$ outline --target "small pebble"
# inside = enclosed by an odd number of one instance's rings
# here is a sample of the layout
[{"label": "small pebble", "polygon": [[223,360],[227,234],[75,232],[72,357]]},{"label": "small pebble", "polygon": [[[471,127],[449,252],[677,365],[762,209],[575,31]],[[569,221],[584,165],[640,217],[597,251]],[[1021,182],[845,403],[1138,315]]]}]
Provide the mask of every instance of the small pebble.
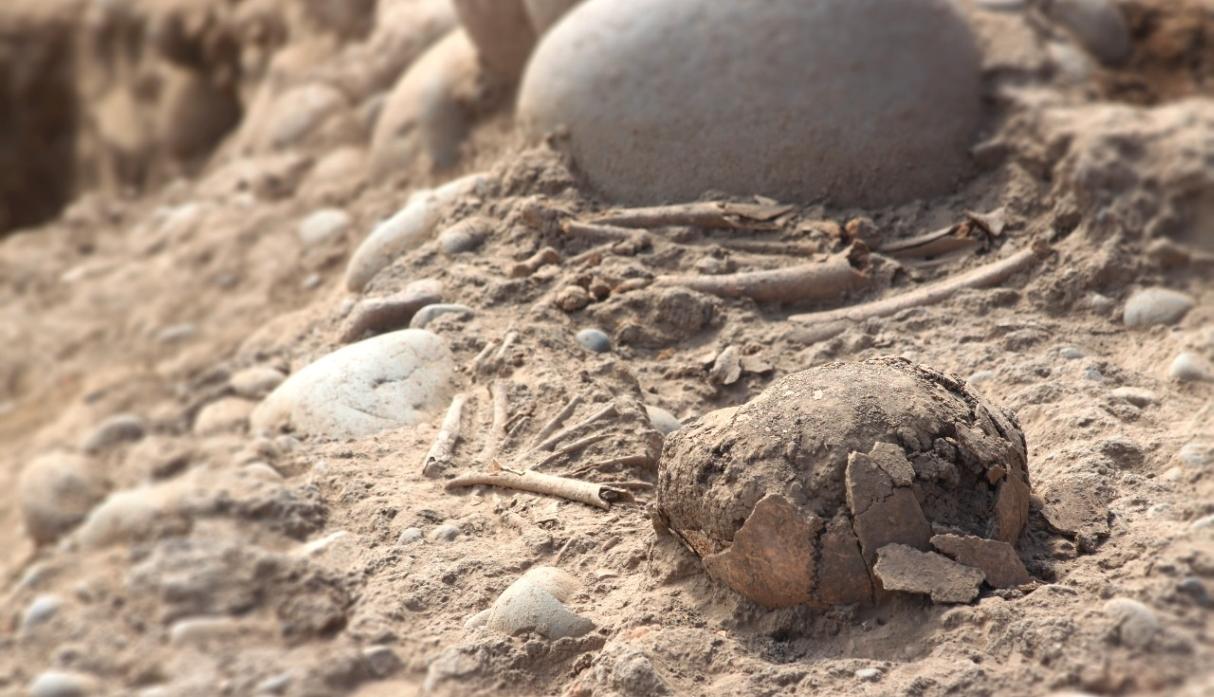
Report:
[{"label": "small pebble", "polygon": [[443,253],[449,256],[472,251],[479,247],[489,235],[492,229],[492,223],[485,218],[473,217],[459,222],[449,227],[439,234],[438,239],[439,246]]},{"label": "small pebble", "polygon": [[370,671],[376,678],[383,678],[397,671],[402,665],[401,659],[390,647],[380,645],[368,647],[362,651],[363,660]]},{"label": "small pebble", "polygon": [[63,602],[59,596],[48,594],[44,594],[36,597],[26,609],[22,616],[21,625],[21,630],[27,632],[35,627],[48,621],[57,613]]},{"label": "small pebble", "polygon": [[1170,376],[1182,382],[1195,382],[1214,381],[1214,370],[1207,361],[1195,353],[1186,351],[1179,354],[1172,363],[1169,369]]},{"label": "small pebble", "polygon": [[91,454],[96,454],[120,443],[136,441],[144,437],[146,430],[145,421],[139,416],[132,414],[119,414],[105,420],[86,438],[81,447],[84,452]]},{"label": "small pebble", "polygon": [[463,316],[469,316],[474,313],[473,309],[467,306],[458,304],[433,304],[423,307],[414,314],[410,321],[409,327],[412,329],[423,329],[432,321],[439,316],[447,314],[457,314]]},{"label": "small pebble", "polygon": [[323,281],[323,277],[318,273],[311,273],[304,278],[301,282],[301,287],[305,290],[313,290],[320,286]]},{"label": "small pebble", "polygon": [[418,527],[410,527],[403,530],[398,537],[397,542],[397,546],[407,546],[422,540],[423,538],[423,533]]},{"label": "small pebble", "polygon": [[301,242],[306,246],[312,247],[328,243],[336,239],[350,226],[352,219],[350,215],[343,210],[331,208],[315,211],[303,219],[298,226],[297,234]]},{"label": "small pebble", "polygon": [[665,436],[679,429],[682,425],[679,419],[670,412],[660,407],[652,405],[645,405],[646,412],[651,424],[654,428]]},{"label": "small pebble", "polygon": [[1059,355],[1064,358],[1070,360],[1075,360],[1083,358],[1085,355],[1082,351],[1074,347],[1065,347],[1059,350]]},{"label": "small pebble", "polygon": [[1112,390],[1111,395],[1116,398],[1123,400],[1137,407],[1142,408],[1158,403],[1158,397],[1154,392],[1145,389],[1129,387],[1120,387]]},{"label": "small pebble", "polygon": [[166,344],[178,343],[186,341],[192,338],[198,333],[195,325],[191,323],[180,323],[165,327],[157,333],[156,339],[159,343]]},{"label": "small pebble", "polygon": [[274,440],[275,445],[282,453],[289,453],[298,450],[301,444],[300,440],[294,436],[287,434],[278,436]]},{"label": "small pebble", "polygon": [[63,671],[49,670],[38,675],[30,684],[28,689],[29,697],[87,697],[97,692],[99,683],[92,677],[82,673]]},{"label": "small pebble", "polygon": [[267,678],[258,684],[255,688],[255,694],[283,694],[291,684],[291,675],[288,673],[282,673]]},{"label": "small pebble", "polygon": [[856,679],[865,682],[877,682],[880,678],[882,674],[880,670],[875,668],[863,668],[855,671],[854,675]]},{"label": "small pebble", "polygon": [[63,453],[50,453],[34,459],[23,470],[18,481],[17,494],[27,531],[36,543],[44,544],[54,540],[78,524],[106,494],[106,483],[93,462],[79,455]]},{"label": "small pebble", "polygon": [[968,383],[973,384],[979,384],[992,381],[996,378],[996,374],[992,371],[988,370],[982,370],[971,374],[967,380]]},{"label": "small pebble", "polygon": [[246,429],[250,415],[257,404],[252,401],[235,397],[224,397],[208,404],[199,411],[195,418],[193,431],[196,435],[207,436],[216,434],[242,431]]},{"label": "small pebble", "polygon": [[283,480],[282,474],[266,463],[262,462],[253,462],[246,465],[243,470],[247,475],[256,479],[269,482],[278,482]]},{"label": "small pebble", "polygon": [[452,541],[459,535],[460,531],[457,526],[450,524],[442,524],[435,528],[431,534],[431,539],[437,541]]},{"label": "small pebble", "polygon": [[1194,520],[1190,525],[1190,529],[1197,530],[1214,529],[1214,514],[1210,514]]},{"label": "small pebble", "polygon": [[557,307],[563,311],[568,312],[574,312],[584,308],[591,303],[592,299],[586,289],[576,285],[571,285],[563,288],[557,292],[554,302]]},{"label": "small pebble", "polygon": [[588,350],[597,353],[601,353],[609,351],[611,347],[611,343],[609,338],[606,333],[598,329],[592,328],[587,328],[578,332],[576,336],[578,343]]},{"label": "small pebble", "polygon": [[255,366],[240,371],[231,377],[229,383],[232,389],[240,396],[252,399],[259,399],[268,394],[282,382],[286,376],[280,371],[274,368],[266,366]]},{"label": "small pebble", "polygon": [[1084,370],[1083,377],[1088,380],[1096,382],[1102,382],[1105,378],[1102,372],[1095,368],[1088,367]]},{"label": "small pebble", "polygon": [[1159,623],[1155,614],[1150,608],[1138,601],[1128,598],[1114,598],[1104,603],[1104,612],[1114,620],[1117,635],[1122,643],[1131,648],[1141,649],[1149,646],[1159,628]]},{"label": "small pebble", "polygon": [[1200,578],[1191,576],[1180,581],[1177,585],[1177,591],[1190,597],[1203,607],[1209,607],[1214,606],[1214,601],[1204,583]]},{"label": "small pebble", "polygon": [[169,645],[180,647],[185,646],[200,646],[234,639],[244,634],[245,627],[234,617],[190,617],[174,622],[169,631]]},{"label": "small pebble", "polygon": [[1126,326],[1139,327],[1176,324],[1194,305],[1194,299],[1187,294],[1163,288],[1148,288],[1135,292],[1126,302],[1123,314],[1123,320]]},{"label": "small pebble", "polygon": [[1198,467],[1204,467],[1214,464],[1214,443],[1193,441],[1182,446],[1178,452],[1178,456],[1182,463],[1189,466]]}]

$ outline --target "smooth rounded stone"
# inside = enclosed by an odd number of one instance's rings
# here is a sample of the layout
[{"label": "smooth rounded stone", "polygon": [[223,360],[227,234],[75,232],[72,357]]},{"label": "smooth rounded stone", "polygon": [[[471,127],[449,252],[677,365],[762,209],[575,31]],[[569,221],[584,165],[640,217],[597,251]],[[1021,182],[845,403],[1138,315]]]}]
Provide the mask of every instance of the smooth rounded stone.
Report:
[{"label": "smooth rounded stone", "polygon": [[424,329],[429,323],[440,316],[448,314],[454,314],[462,316],[470,316],[475,313],[473,309],[465,305],[437,303],[424,306],[414,314],[409,323],[409,328],[419,330]]},{"label": "smooth rounded stone", "polygon": [[761,3],[720,2],[716,0],[588,0],[571,11],[540,40],[524,74],[518,97],[518,122],[533,141],[559,129],[567,133],[570,152],[591,183],[611,200],[642,203],[694,200],[708,190],[740,195],[760,194],[792,201],[827,198],[835,204],[881,206],[952,191],[969,169],[969,153],[981,117],[981,55],[966,20],[950,0],[771,0]]},{"label": "smooth rounded stone", "polygon": [[1195,302],[1192,297],[1184,293],[1163,288],[1148,288],[1137,291],[1127,299],[1123,312],[1123,321],[1126,326],[1135,327],[1142,327],[1154,325],[1171,325],[1179,321],[1194,306]]},{"label": "smooth rounded stone", "polygon": [[567,573],[553,567],[539,567],[529,571],[517,580],[502,593],[492,606],[485,624],[489,629],[511,635],[516,635],[525,632],[534,632],[551,640],[581,636],[589,632],[594,626],[591,621],[572,612],[564,606],[561,596],[567,599],[578,582]]},{"label": "smooth rounded stone", "polygon": [[514,82],[521,73],[535,43],[536,35],[523,0],[453,0],[457,15],[475,47],[480,60],[492,74],[508,82]]},{"label": "smooth rounded stone", "polygon": [[1191,522],[1189,527],[1194,530],[1199,530],[1214,529],[1214,514],[1210,514],[1197,519]]},{"label": "smooth rounded stone", "polygon": [[1177,355],[1169,367],[1169,375],[1173,378],[1182,382],[1197,382],[1214,381],[1214,369],[1208,361],[1196,353],[1187,351]]},{"label": "smooth rounded stone", "polygon": [[476,104],[482,98],[485,73],[469,35],[464,29],[456,29],[432,46],[408,68],[390,92],[374,129],[371,142],[371,172],[373,177],[387,176],[402,169],[416,168],[420,157],[433,170],[447,169],[458,162],[461,147],[472,126]]},{"label": "smooth rounded stone", "polygon": [[237,395],[250,399],[260,399],[277,387],[285,379],[285,375],[278,369],[267,366],[254,366],[235,373],[229,380],[229,385]]},{"label": "smooth rounded stone", "polygon": [[1178,456],[1182,463],[1188,466],[1197,467],[1205,467],[1214,464],[1214,443],[1208,442],[1193,441],[1182,446],[1178,452]]},{"label": "smooth rounded stone", "polygon": [[451,256],[472,251],[479,247],[492,232],[492,222],[482,217],[471,217],[463,220],[447,228],[439,234],[438,241],[440,248],[445,255]]},{"label": "smooth rounded stone", "polygon": [[536,35],[541,36],[569,11],[582,0],[523,0]]},{"label": "smooth rounded stone", "polygon": [[450,524],[443,524],[436,527],[431,534],[431,539],[435,541],[442,541],[446,542],[454,540],[461,533],[457,526]]},{"label": "smooth rounded stone", "polygon": [[265,114],[258,133],[258,149],[283,149],[296,144],[318,128],[331,116],[346,104],[346,98],[340,90],[327,84],[313,83],[293,87],[275,98],[269,111]]},{"label": "smooth rounded stone", "polygon": [[162,328],[156,335],[156,341],[162,344],[178,344],[189,340],[198,334],[196,325],[192,323],[178,323]]},{"label": "smooth rounded stone", "polygon": [[364,241],[357,247],[348,264],[345,275],[346,287],[353,292],[361,292],[374,276],[401,255],[419,246],[430,238],[446,207],[459,198],[474,191],[488,179],[482,174],[472,174],[454,180],[435,189],[415,192],[401,210],[376,226]]},{"label": "smooth rounded stone", "polygon": [[1104,374],[1096,368],[1092,367],[1088,367],[1083,370],[1083,375],[1084,379],[1095,382],[1103,382],[1105,378]]},{"label": "smooth rounded stone", "polygon": [[86,517],[95,504],[105,497],[107,489],[105,482],[87,459],[78,455],[63,453],[51,453],[36,458],[26,466],[19,477],[17,493],[26,530],[37,544],[50,543],[75,526]]},{"label": "smooth rounded stone", "polygon": [[418,527],[410,527],[403,530],[398,537],[397,542],[397,546],[407,546],[423,540],[423,533]]},{"label": "smooth rounded stone", "polygon": [[243,472],[247,475],[260,481],[273,482],[281,482],[284,478],[279,472],[269,465],[263,462],[253,462],[243,466]]},{"label": "smooth rounded stone", "polygon": [[368,333],[376,334],[409,326],[411,320],[418,311],[429,305],[441,303],[443,292],[442,282],[435,279],[422,279],[409,284],[402,291],[386,297],[363,299],[348,314],[342,332],[342,341],[349,342],[363,338]]},{"label": "smooth rounded stone", "polygon": [[1125,401],[1137,407],[1142,408],[1158,403],[1158,396],[1153,391],[1141,388],[1127,387],[1120,387],[1111,391],[1111,395],[1115,398]]},{"label": "smooth rounded stone", "polygon": [[255,694],[261,695],[266,694],[276,695],[285,693],[292,681],[292,677],[290,673],[282,673],[277,675],[271,676],[260,682],[255,688]]},{"label": "smooth rounded stone", "polygon": [[680,420],[670,412],[660,407],[653,405],[645,405],[646,412],[652,426],[663,435],[667,435],[681,428],[682,424]]},{"label": "smooth rounded stone", "polygon": [[876,682],[880,680],[882,673],[878,668],[862,668],[854,671],[854,677],[858,680],[864,682]]},{"label": "smooth rounded stone", "polygon": [[955,378],[900,358],[877,358],[856,362],[838,362],[794,373],[771,383],[760,395],[740,406],[723,408],[700,416],[666,438],[658,468],[656,503],[662,520],[693,548],[709,574],[764,607],[827,607],[878,602],[871,575],[877,573],[885,587],[930,594],[938,602],[967,602],[976,595],[984,573],[929,551],[935,527],[1014,546],[1028,521],[1030,497],[1026,441],[1014,414],[988,402]]},{"label": "smooth rounded stone", "polygon": [[1121,643],[1131,648],[1140,649],[1148,647],[1159,629],[1159,623],[1154,611],[1140,602],[1127,598],[1113,598],[1104,603],[1104,612],[1114,621],[1114,629]]},{"label": "smooth rounded stone", "polygon": [[99,425],[84,441],[81,447],[84,452],[90,454],[96,454],[108,449],[120,443],[136,441],[144,437],[146,433],[146,423],[142,417],[132,414],[119,414],[108,418]]},{"label": "smooth rounded stone", "polygon": [[194,422],[193,431],[196,435],[205,436],[243,431],[247,426],[250,415],[253,411],[256,403],[247,399],[236,397],[225,397],[208,404],[199,411]]},{"label": "smooth rounded stone", "polygon": [[440,337],[422,330],[408,329],[382,335],[346,346],[319,359],[288,378],[255,409],[251,418],[254,429],[259,432],[288,428],[296,433],[339,438],[357,438],[389,429],[410,426],[428,418],[436,411],[447,407],[451,398],[454,364],[449,350]]},{"label": "smooth rounded stone", "polygon": [[401,667],[402,663],[400,658],[391,647],[383,645],[374,645],[363,649],[362,656],[364,664],[374,676],[382,678],[393,673]]},{"label": "smooth rounded stone", "polygon": [[117,544],[122,544],[154,536],[163,531],[179,528],[182,522],[179,516],[185,491],[183,480],[172,480],[164,483],[137,487],[112,493],[89,513],[75,535],[81,546],[87,549],[96,549]]},{"label": "smooth rounded stone", "polygon": [[1132,40],[1127,22],[1117,6],[1109,0],[1047,0],[1043,5],[1048,16],[1072,33],[1082,46],[1102,63],[1108,65],[1117,65],[1125,61],[1132,49]]},{"label": "smooth rounded stone", "polygon": [[1082,359],[1085,355],[1082,351],[1074,347],[1064,347],[1059,350],[1059,356],[1068,360],[1075,360]]},{"label": "smooth rounded stone", "polygon": [[327,244],[338,239],[352,223],[352,218],[344,209],[328,208],[315,211],[300,221],[297,231],[298,238],[304,246],[312,247]]},{"label": "smooth rounded stone", "polygon": [[171,646],[179,647],[188,646],[198,646],[234,640],[246,634],[248,627],[234,617],[190,617],[175,621],[169,630],[169,642]]},{"label": "smooth rounded stone", "polygon": [[972,373],[967,379],[967,383],[976,385],[994,381],[997,377],[996,372],[989,370],[982,370]]},{"label": "smooth rounded stone", "polygon": [[27,632],[48,621],[56,614],[63,604],[62,598],[52,594],[43,594],[36,597],[25,610],[22,616],[20,627],[23,632]]},{"label": "smooth rounded stone", "polygon": [[99,694],[99,682],[93,677],[83,673],[67,671],[48,670],[38,675],[28,686],[28,697],[89,697],[95,694]]},{"label": "smooth rounded stone", "polygon": [[588,350],[597,353],[601,353],[609,351],[611,347],[611,342],[606,333],[601,330],[594,328],[588,328],[579,331],[575,337],[579,344]]}]

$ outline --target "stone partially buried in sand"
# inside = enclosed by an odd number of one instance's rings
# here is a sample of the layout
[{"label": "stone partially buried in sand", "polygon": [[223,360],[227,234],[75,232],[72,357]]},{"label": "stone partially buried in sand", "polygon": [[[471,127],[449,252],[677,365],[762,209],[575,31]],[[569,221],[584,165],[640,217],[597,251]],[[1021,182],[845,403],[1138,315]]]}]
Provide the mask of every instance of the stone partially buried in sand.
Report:
[{"label": "stone partially buried in sand", "polygon": [[1127,299],[1124,309],[1123,317],[1124,325],[1132,327],[1142,327],[1154,325],[1173,325],[1185,316],[1194,305],[1194,299],[1185,293],[1163,288],[1147,288],[1136,292]]},{"label": "stone partially buried in sand", "polygon": [[582,636],[593,629],[593,623],[567,609],[563,603],[577,587],[577,581],[565,572],[554,567],[537,567],[529,571],[508,587],[495,602],[486,617],[486,625],[492,630],[514,635],[524,632],[534,632],[552,640],[568,637]]},{"label": "stone partially buried in sand", "polygon": [[339,438],[355,438],[417,423],[448,404],[452,391],[453,362],[449,350],[440,338],[427,331],[410,329],[385,334],[347,346],[319,359],[290,377],[262,402],[251,415],[254,431],[266,431],[284,427],[303,434]]},{"label": "stone partially buried in sand", "polygon": [[50,543],[80,522],[106,493],[106,485],[90,461],[81,456],[67,453],[51,453],[34,459],[23,469],[18,482],[18,498],[26,529],[37,543]]},{"label": "stone partially buried in sand", "polygon": [[588,0],[571,11],[541,39],[524,74],[518,100],[519,122],[532,140],[564,130],[571,153],[592,184],[610,199],[638,203],[694,199],[710,189],[738,195],[760,194],[791,200],[828,198],[841,205],[886,205],[950,191],[967,170],[968,152],[980,118],[980,53],[965,19],[949,0],[771,0],[761,3],[708,0]]}]

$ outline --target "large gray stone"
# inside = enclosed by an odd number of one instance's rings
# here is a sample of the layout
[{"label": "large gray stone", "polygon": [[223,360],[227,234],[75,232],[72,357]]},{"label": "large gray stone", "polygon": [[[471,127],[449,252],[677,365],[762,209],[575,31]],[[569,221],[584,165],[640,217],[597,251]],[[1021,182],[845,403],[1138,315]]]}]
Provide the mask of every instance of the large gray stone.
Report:
[{"label": "large gray stone", "polygon": [[571,11],[541,39],[524,74],[518,100],[519,121],[533,140],[564,126],[572,154],[592,183],[611,199],[629,202],[690,201],[709,189],[735,194],[763,194],[790,200],[828,198],[839,204],[885,205],[950,191],[967,169],[968,151],[980,119],[980,55],[968,25],[951,0],[769,0],[763,3],[710,0],[589,0]]},{"label": "large gray stone", "polygon": [[427,331],[408,329],[382,335],[349,345],[319,359],[288,378],[254,410],[251,420],[254,429],[258,431],[287,427],[299,433],[332,437],[359,437],[394,428],[415,424],[449,403],[452,391],[453,360],[447,347],[439,337]]},{"label": "large gray stone", "polygon": [[1166,325],[1175,324],[1195,305],[1192,297],[1184,293],[1164,288],[1146,288],[1136,292],[1127,299],[1124,309],[1123,320],[1127,326],[1138,327],[1162,324]]}]

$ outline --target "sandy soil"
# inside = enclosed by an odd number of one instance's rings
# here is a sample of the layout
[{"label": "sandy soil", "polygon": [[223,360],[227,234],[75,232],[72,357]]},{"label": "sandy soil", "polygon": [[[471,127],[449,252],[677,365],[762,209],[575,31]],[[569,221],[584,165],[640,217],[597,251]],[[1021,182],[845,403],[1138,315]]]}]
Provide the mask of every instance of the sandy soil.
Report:
[{"label": "sandy soil", "polygon": [[[1196,0],[1128,0],[1124,4],[1135,45],[1125,66],[1105,69],[1041,17],[966,5],[986,49],[987,116],[973,177],[953,195],[885,209],[842,209],[796,202],[761,231],[669,226],[623,242],[563,234],[560,223],[610,210],[556,151],[519,142],[501,110],[484,117],[469,136],[456,167],[371,176],[363,100],[349,100],[279,147],[253,146],[255,109],[204,158],[181,158],[148,145],[140,172],[165,172],[133,187],[108,155],[110,177],[94,177],[55,218],[0,239],[0,522],[0,693],[18,695],[45,670],[78,673],[96,695],[730,694],[985,695],[1214,695],[1214,381],[1176,379],[1169,367],[1182,351],[1214,361],[1214,66],[1210,57],[1214,5]],[[624,454],[656,454],[658,439],[640,407],[658,405],[685,421],[749,401],[776,379],[816,365],[894,355],[961,378],[991,402],[1015,413],[1027,439],[1033,500],[1018,550],[1033,581],[958,604],[934,604],[924,596],[890,594],[873,607],[763,609],[712,578],[677,538],[656,531],[649,509],[660,464],[652,457],[586,469]],[[421,471],[444,416],[353,440],[252,433],[246,416],[258,398],[237,393],[232,377],[258,365],[289,374],[338,348],[357,300],[389,295],[422,278],[442,281],[444,301],[473,307],[473,315],[443,315],[426,327],[449,344],[467,402],[454,460],[436,478]],[[996,213],[1004,224],[958,254],[927,260],[874,258],[872,286],[820,304],[776,304],[645,284],[658,275],[776,268],[861,241],[870,249],[966,220],[967,213]],[[73,532],[39,547],[22,522],[18,475],[41,454],[85,451],[110,492],[136,491],[146,515],[97,544]],[[610,399],[619,406],[603,439],[549,463],[544,471],[603,482],[638,481],[637,502],[598,507],[498,488],[445,489],[442,478],[486,470],[486,445],[504,466],[524,464],[540,428],[576,394],[579,420]],[[477,250],[449,257],[430,241],[398,258],[357,295],[343,281],[346,260],[373,226],[402,207],[412,190],[483,171],[488,184],[445,210],[440,228],[479,214],[491,233]],[[580,583],[565,604],[595,625],[586,635],[554,639],[465,625],[530,567],[561,567]],[[1050,252],[998,287],[962,290],[942,302],[845,325],[827,337],[789,316],[894,295],[1003,257],[1037,242]],[[353,70],[375,33],[334,36],[305,23],[289,40],[263,40],[273,70],[245,73],[229,85],[244,98],[259,85]],[[1137,289],[1165,286],[1191,296],[1194,307],[1173,323],[1126,327],[1123,306]],[[307,243],[297,234],[301,219],[330,206],[348,212],[352,223],[330,239]],[[140,417],[140,436],[89,445],[99,425],[117,414]],[[610,352],[591,353],[574,339],[585,327],[600,327],[613,340]],[[492,444],[494,389],[505,392],[510,428]],[[477,371],[478,353],[514,334],[499,366]],[[517,274],[514,266],[551,246],[562,261]],[[29,607],[48,596],[59,602],[48,616],[30,620]]]}]

